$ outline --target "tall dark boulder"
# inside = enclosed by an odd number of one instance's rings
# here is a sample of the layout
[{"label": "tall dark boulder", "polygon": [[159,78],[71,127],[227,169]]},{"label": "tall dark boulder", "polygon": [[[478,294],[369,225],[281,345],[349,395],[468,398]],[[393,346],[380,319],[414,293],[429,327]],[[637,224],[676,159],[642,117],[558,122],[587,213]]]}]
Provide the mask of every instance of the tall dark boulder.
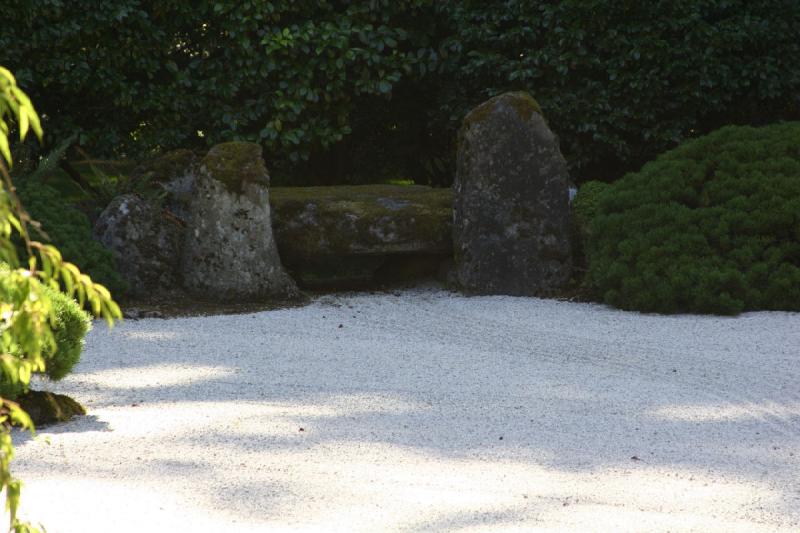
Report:
[{"label": "tall dark boulder", "polygon": [[455,260],[454,281],[465,292],[477,294],[546,295],[554,292],[569,279],[571,270],[568,169],[556,136],[549,128],[536,101],[528,93],[515,92],[500,95],[475,108],[466,117],[459,135],[456,178],[454,184],[454,250]]}]

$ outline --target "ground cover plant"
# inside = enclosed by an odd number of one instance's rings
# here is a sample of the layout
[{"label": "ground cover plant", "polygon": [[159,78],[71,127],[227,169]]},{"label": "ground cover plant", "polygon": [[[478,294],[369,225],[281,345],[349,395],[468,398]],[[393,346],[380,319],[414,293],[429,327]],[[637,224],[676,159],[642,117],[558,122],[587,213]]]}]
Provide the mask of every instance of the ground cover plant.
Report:
[{"label": "ground cover plant", "polygon": [[794,122],[757,128],[730,126],[685,143],[608,186],[584,186],[578,195],[577,211],[591,218],[585,231],[584,245],[588,261],[587,284],[596,296],[611,305],[625,309],[658,312],[693,312],[731,314],[754,309],[800,310],[800,123]]}]

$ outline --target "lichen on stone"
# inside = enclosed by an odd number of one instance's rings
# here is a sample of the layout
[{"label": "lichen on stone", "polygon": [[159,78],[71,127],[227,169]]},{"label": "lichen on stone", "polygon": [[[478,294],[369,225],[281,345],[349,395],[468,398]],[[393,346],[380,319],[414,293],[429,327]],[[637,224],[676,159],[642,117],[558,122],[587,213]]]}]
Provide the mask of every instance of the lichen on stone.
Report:
[{"label": "lichen on stone", "polygon": [[490,99],[475,108],[466,115],[457,136],[457,146],[461,146],[464,141],[466,131],[476,124],[484,122],[501,106],[505,106],[514,111],[523,122],[527,122],[535,113],[544,118],[541,108],[537,101],[528,93],[523,91],[511,92],[501,94]]},{"label": "lichen on stone", "polygon": [[450,256],[452,248],[451,238],[452,224],[452,190],[420,186],[367,185],[327,187],[278,188],[271,189],[270,200],[273,207],[273,225],[283,262],[302,284],[338,284],[342,282],[365,281],[371,279],[388,258],[425,255]]},{"label": "lichen on stone", "polygon": [[485,120],[499,105],[506,105],[512,108],[523,121],[528,121],[534,112],[543,115],[541,108],[537,101],[528,93],[523,91],[517,92],[511,92],[502,94],[490,99],[477,107],[467,114],[464,120],[464,125],[469,126],[473,124]]},{"label": "lichen on stone", "polygon": [[228,142],[216,145],[210,149],[207,155],[201,160],[201,167],[214,179],[224,184],[229,192],[242,193],[245,184],[254,183],[269,186],[269,176],[263,159],[261,146],[255,143],[245,142]]}]

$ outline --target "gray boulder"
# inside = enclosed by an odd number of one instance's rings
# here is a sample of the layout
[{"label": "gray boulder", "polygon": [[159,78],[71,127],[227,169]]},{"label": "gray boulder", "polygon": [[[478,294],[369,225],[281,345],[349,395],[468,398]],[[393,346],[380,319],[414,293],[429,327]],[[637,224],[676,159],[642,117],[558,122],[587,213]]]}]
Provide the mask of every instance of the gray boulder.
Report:
[{"label": "gray boulder", "polygon": [[459,135],[456,178],[454,184],[454,282],[465,291],[477,294],[546,295],[558,290],[571,276],[568,174],[566,162],[560,151],[557,137],[549,128],[536,101],[529,94],[517,92],[500,95],[475,108],[466,117]]},{"label": "gray boulder", "polygon": [[97,239],[112,251],[121,274],[129,285],[129,295],[133,297],[149,297],[162,293],[170,293],[180,286],[179,267],[182,227],[165,215],[160,207],[151,204],[135,194],[126,194],[114,198],[95,222],[94,233]]},{"label": "gray boulder", "polygon": [[184,288],[195,296],[219,301],[274,299],[291,299],[300,295],[296,285],[283,268],[273,236],[269,200],[269,177],[263,160],[261,146],[251,143],[231,142],[214,146],[201,162],[192,190],[183,253],[182,269]]}]

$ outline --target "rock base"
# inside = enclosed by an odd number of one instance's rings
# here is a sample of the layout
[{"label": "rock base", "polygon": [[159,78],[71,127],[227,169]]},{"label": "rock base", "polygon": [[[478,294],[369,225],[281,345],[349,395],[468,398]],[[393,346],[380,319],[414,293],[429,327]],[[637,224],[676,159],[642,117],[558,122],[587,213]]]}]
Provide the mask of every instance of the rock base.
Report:
[{"label": "rock base", "polygon": [[35,391],[31,390],[17,399],[20,405],[30,416],[36,427],[68,421],[75,416],[86,415],[86,410],[78,402],[68,396],[44,391]]}]

